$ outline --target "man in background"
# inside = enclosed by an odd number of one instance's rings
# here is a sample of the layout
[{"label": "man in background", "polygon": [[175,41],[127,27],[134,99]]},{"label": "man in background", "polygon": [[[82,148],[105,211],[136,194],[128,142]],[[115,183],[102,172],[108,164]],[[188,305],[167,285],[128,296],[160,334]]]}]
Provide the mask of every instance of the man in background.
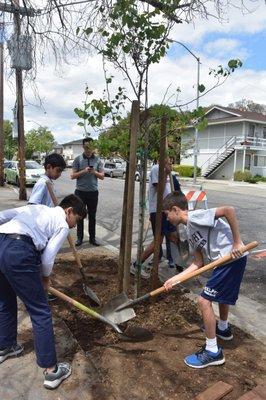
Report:
[{"label": "man in background", "polygon": [[[75,193],[83,202],[86,206],[88,214],[88,222],[89,242],[95,246],[100,246],[96,240],[96,216],[98,201],[98,179],[104,180],[104,172],[102,163],[99,158],[94,153],[94,143],[93,138],[87,137],[83,139],[83,146],[84,152],[75,158],[72,167],[71,179],[76,179],[76,188]],[[84,233],[84,222],[82,220],[77,223],[77,239],[76,246],[82,245]]]}]

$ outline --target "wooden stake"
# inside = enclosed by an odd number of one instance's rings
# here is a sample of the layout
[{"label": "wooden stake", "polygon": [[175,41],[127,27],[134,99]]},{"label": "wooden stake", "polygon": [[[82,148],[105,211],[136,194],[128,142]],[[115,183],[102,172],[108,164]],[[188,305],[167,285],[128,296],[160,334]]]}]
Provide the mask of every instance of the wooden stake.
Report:
[{"label": "wooden stake", "polygon": [[136,158],[137,144],[137,139],[139,128],[139,118],[140,108],[139,101],[133,101],[132,106],[131,114],[130,131],[130,143],[129,166],[128,178],[127,197],[127,207],[125,239],[125,247],[124,266],[123,289],[124,293],[128,293],[130,286],[130,265],[131,261],[132,241],[133,218],[134,204],[135,176],[137,157]]},{"label": "wooden stake", "polygon": [[161,132],[160,143],[159,166],[159,172],[157,190],[157,198],[156,221],[156,225],[154,241],[154,254],[153,258],[152,281],[152,289],[157,288],[159,284],[158,277],[158,271],[159,257],[161,242],[162,213],[163,198],[163,194],[165,189],[166,178],[165,169],[166,145],[166,128],[167,120],[164,116],[161,121]]},{"label": "wooden stake", "polygon": [[125,250],[125,237],[126,231],[127,207],[128,183],[129,169],[129,164],[127,161],[126,168],[126,173],[124,187],[123,203],[122,216],[121,226],[120,247],[119,251],[118,272],[118,293],[121,293],[123,289],[124,270]]}]

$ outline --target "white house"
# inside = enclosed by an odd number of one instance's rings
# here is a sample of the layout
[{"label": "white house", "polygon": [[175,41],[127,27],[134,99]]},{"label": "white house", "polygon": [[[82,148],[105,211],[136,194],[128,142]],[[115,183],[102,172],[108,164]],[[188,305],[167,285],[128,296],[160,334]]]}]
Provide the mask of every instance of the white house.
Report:
[{"label": "white house", "polygon": [[66,161],[71,160],[72,160],[77,156],[82,153],[83,153],[83,149],[82,144],[83,139],[78,139],[80,140],[76,140],[61,144],[54,147],[54,151],[62,155]]},{"label": "white house", "polygon": [[[197,165],[201,168],[203,177],[214,179],[233,179],[234,172],[238,170],[249,170],[253,176],[257,174],[266,177],[266,115],[258,113],[238,110],[225,107],[213,106],[205,114],[208,124],[205,130],[198,132],[198,160]],[[182,140],[183,145],[192,141],[194,137],[194,127],[190,126],[188,129],[187,135],[183,135]],[[193,148],[186,153],[187,157],[181,158],[181,164],[193,165],[194,161],[193,152]]]}]

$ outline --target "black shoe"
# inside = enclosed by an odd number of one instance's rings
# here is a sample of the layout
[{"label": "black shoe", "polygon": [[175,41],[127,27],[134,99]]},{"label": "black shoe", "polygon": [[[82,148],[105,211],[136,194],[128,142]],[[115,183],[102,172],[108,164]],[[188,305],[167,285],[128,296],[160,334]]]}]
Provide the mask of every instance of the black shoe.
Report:
[{"label": "black shoe", "polygon": [[100,246],[100,244],[96,242],[96,240],[95,239],[91,240],[90,238],[89,243],[92,244],[94,246]]},{"label": "black shoe", "polygon": [[15,344],[15,345],[8,347],[4,349],[0,350],[0,363],[4,362],[7,358],[14,356],[18,356],[23,350],[23,346],[19,345],[20,344]]},{"label": "black shoe", "polygon": [[218,324],[217,323],[216,330],[216,336],[220,338],[225,341],[229,341],[233,339],[233,335],[231,330],[231,326],[229,324],[228,327],[226,330],[221,330],[218,328]]},{"label": "black shoe", "polygon": [[77,247],[82,245],[83,241],[82,239],[77,239],[76,244],[75,242],[75,246],[77,246]]},{"label": "black shoe", "polygon": [[183,267],[176,264],[175,266],[178,273],[179,273],[183,272],[184,268]]}]

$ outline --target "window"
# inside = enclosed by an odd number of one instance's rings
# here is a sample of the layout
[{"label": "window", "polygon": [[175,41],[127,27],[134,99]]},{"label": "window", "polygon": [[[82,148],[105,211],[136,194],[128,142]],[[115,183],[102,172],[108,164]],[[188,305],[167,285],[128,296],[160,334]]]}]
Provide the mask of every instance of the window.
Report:
[{"label": "window", "polygon": [[250,137],[254,137],[255,135],[255,125],[254,124],[250,124],[249,127],[249,132],[248,136]]},{"label": "window", "polygon": [[254,158],[254,166],[261,167],[266,167],[266,156],[261,156],[255,155]]},{"label": "window", "polygon": [[266,139],[266,127],[263,127],[263,139]]}]

